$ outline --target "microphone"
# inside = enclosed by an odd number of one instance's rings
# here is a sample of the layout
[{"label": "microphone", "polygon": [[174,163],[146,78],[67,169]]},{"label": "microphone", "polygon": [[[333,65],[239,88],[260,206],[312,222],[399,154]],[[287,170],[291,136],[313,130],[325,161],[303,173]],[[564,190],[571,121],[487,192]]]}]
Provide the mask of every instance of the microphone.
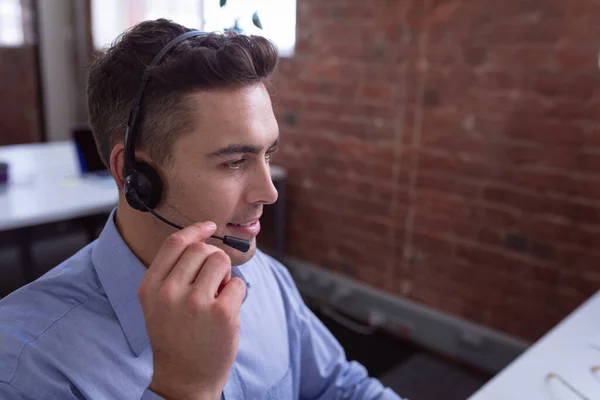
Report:
[{"label": "microphone", "polygon": [[[214,238],[223,241],[224,244],[237,250],[246,253],[250,248],[250,241],[243,239],[231,236],[226,235],[223,237],[216,235],[211,235],[211,238]],[[157,218],[163,222],[175,228],[181,230],[185,228],[172,222],[161,216],[152,209],[147,206],[144,202],[140,202],[143,206],[148,211]]]}]

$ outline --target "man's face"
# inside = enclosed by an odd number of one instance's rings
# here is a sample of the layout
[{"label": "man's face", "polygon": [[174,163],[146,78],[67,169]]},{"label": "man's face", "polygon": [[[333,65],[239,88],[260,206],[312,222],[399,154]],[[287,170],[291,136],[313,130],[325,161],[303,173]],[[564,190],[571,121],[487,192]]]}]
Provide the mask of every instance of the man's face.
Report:
[{"label": "man's face", "polygon": [[271,180],[269,160],[279,139],[278,125],[274,115],[269,95],[263,84],[259,83],[241,88],[217,90],[193,94],[190,98],[195,112],[194,131],[176,140],[173,149],[173,163],[163,170],[166,176],[166,190],[164,199],[158,207],[175,220],[187,225],[201,221],[214,221],[217,225],[216,235],[230,235],[251,241],[251,248],[246,254],[225,245],[220,240],[210,239],[206,241],[223,249],[231,258],[233,265],[239,265],[249,260],[256,252],[256,236],[261,227],[258,221],[263,211],[263,205],[275,203],[278,194]]}]

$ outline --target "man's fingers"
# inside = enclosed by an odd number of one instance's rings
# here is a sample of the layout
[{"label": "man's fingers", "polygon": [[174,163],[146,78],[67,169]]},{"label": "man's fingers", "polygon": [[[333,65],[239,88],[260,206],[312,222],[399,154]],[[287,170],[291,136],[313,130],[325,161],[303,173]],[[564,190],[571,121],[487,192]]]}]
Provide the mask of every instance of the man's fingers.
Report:
[{"label": "man's fingers", "polygon": [[206,260],[203,267],[200,270],[194,281],[194,289],[202,291],[212,298],[219,290],[220,285],[225,283],[231,279],[231,261],[228,255],[222,251],[216,251],[209,255]]},{"label": "man's fingers", "polygon": [[247,288],[245,282],[241,279],[237,277],[232,277],[229,281],[223,288],[220,294],[217,298],[217,301],[223,302],[229,307],[232,312],[239,314],[242,303],[245,297]]},{"label": "man's fingers", "polygon": [[210,237],[216,231],[216,225],[212,222],[203,222],[194,224],[172,234],[165,240],[148,270],[145,276],[145,280],[150,283],[155,283],[164,280],[169,274],[178,260],[190,244],[203,241]]},{"label": "man's fingers", "polygon": [[214,252],[223,252],[216,247],[207,244],[202,242],[195,242],[190,244],[176,262],[175,265],[165,280],[166,282],[171,281],[175,281],[179,285],[187,287],[192,284],[201,270],[204,269],[207,261]]}]

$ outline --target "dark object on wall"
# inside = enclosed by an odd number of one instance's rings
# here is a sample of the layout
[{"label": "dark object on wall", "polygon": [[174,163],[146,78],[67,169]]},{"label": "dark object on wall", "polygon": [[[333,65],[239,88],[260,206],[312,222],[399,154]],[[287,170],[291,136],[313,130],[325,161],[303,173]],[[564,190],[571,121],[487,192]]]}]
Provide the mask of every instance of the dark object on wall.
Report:
[{"label": "dark object on wall", "polygon": [[107,173],[108,170],[102,161],[98,153],[96,145],[90,128],[84,125],[82,126],[77,126],[72,129],[72,138],[76,146],[80,168],[80,172],[83,174],[92,173]]},{"label": "dark object on wall", "polygon": [[0,185],[7,184],[8,182],[8,178],[9,164],[5,162],[0,162]]}]

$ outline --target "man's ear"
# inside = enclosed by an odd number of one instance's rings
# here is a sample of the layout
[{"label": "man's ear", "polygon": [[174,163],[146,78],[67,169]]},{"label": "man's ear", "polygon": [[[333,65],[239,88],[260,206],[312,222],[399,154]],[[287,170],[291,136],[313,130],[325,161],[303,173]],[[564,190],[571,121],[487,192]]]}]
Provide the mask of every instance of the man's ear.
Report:
[{"label": "man's ear", "polygon": [[121,143],[117,143],[113,148],[110,155],[110,170],[111,174],[117,185],[120,191],[124,186],[124,145]]},{"label": "man's ear", "polygon": [[[124,143],[117,143],[113,148],[110,155],[110,172],[118,187],[120,191],[123,189],[125,176],[124,175]],[[145,152],[135,150],[135,157],[136,161],[146,162],[150,163],[149,158]]]}]

